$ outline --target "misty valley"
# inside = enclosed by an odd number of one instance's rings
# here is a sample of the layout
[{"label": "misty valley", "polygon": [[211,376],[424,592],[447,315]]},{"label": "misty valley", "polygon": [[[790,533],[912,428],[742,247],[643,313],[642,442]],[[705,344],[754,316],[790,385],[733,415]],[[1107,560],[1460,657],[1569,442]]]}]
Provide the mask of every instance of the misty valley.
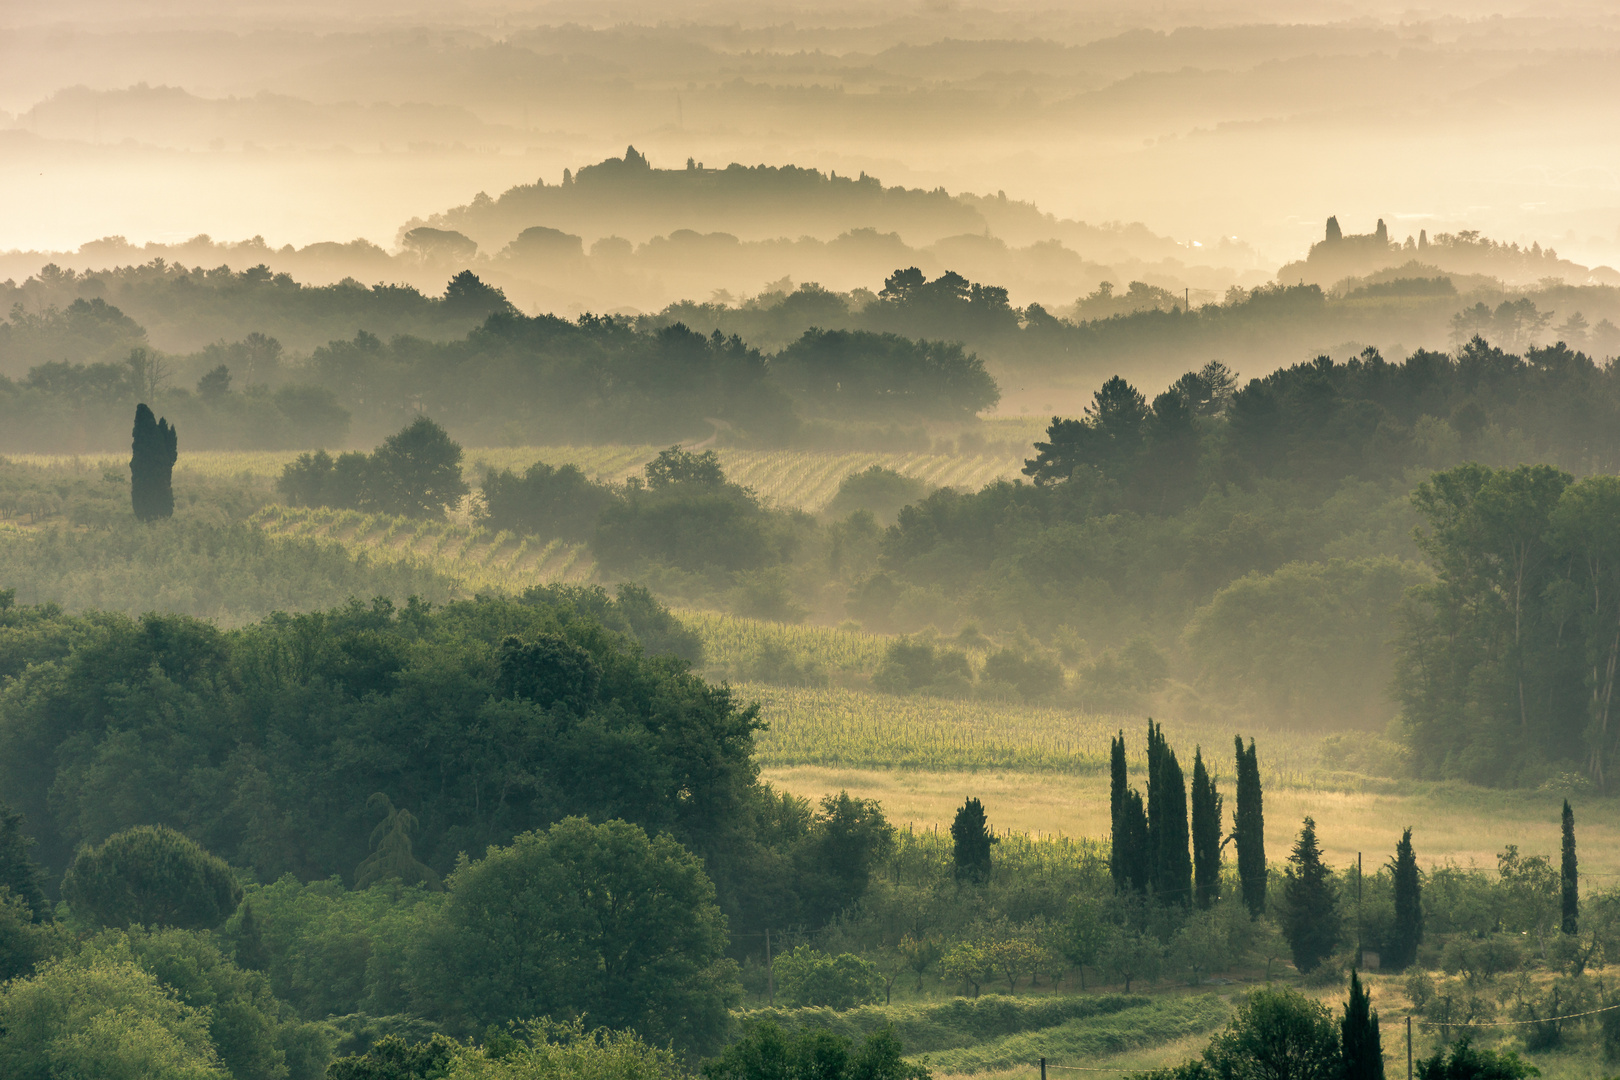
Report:
[{"label": "misty valley", "polygon": [[0,1077],[21,1080],[1045,1080],[1085,1074],[1168,1080],[1603,1080],[1620,1065],[1620,458],[1620,162],[1613,158],[1620,19],[1600,7],[1181,5],[926,2],[869,10],[810,3],[202,5],[189,0],[23,2],[0,16],[0,660]]}]

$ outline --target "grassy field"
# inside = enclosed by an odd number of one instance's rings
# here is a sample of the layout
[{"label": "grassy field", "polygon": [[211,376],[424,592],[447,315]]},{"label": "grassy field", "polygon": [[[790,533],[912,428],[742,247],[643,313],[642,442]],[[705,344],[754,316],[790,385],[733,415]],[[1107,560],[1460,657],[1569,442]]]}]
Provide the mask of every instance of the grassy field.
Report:
[{"label": "grassy field", "polygon": [[[777,505],[816,512],[826,505],[846,476],[878,464],[934,485],[975,489],[994,479],[1017,476],[1023,463],[1018,456],[885,452],[760,451],[718,448],[718,454],[728,477]],[[651,445],[608,445],[600,446],[539,446],[466,449],[463,473],[476,488],[488,468],[522,470],[540,460],[552,465],[573,464],[596,479],[619,482],[635,474],[662,449]],[[234,452],[210,451],[181,454],[174,470],[179,478],[187,474],[268,482],[279,477],[284,466],[298,456],[298,451]],[[7,459],[22,464],[83,472],[127,468],[127,455],[10,455]]]}]

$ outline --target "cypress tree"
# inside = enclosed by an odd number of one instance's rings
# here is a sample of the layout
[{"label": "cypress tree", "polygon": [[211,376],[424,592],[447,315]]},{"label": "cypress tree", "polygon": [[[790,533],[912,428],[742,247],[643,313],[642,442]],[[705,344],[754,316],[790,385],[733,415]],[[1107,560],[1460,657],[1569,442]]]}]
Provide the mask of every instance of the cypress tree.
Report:
[{"label": "cypress tree", "polygon": [[1141,793],[1133,788],[1126,792],[1122,807],[1121,824],[1124,841],[1124,873],[1127,887],[1139,893],[1145,892],[1150,884],[1151,871],[1148,818]]},{"label": "cypress tree", "polygon": [[1196,748],[1191,794],[1191,832],[1193,864],[1194,895],[1199,908],[1208,909],[1219,897],[1221,862],[1222,798],[1202,761],[1200,748]]},{"label": "cypress tree", "polygon": [[1335,949],[1341,932],[1341,919],[1331,882],[1331,873],[1322,862],[1313,819],[1306,817],[1298,840],[1289,858],[1290,866],[1286,868],[1284,930],[1296,968],[1303,975],[1312,971]]},{"label": "cypress tree", "polygon": [[955,876],[960,879],[982,882],[988,879],[991,869],[991,845],[997,841],[990,833],[985,812],[980,800],[975,797],[966,799],[963,806],[958,810],[950,830],[953,842],[953,853]]},{"label": "cypress tree", "polygon": [[1418,946],[1422,939],[1421,885],[1412,842],[1412,829],[1406,828],[1397,846],[1392,865],[1394,900],[1394,921],[1384,962],[1393,969],[1405,968],[1415,961]]},{"label": "cypress tree", "polygon": [[1193,866],[1189,850],[1188,805],[1184,776],[1173,749],[1163,745],[1160,766],[1160,799],[1163,805],[1159,823],[1159,833],[1154,844],[1159,867],[1155,887],[1163,901],[1189,905],[1193,898]]},{"label": "cypress tree", "polygon": [[1562,822],[1561,897],[1562,933],[1573,936],[1577,931],[1579,901],[1578,896],[1578,869],[1576,853],[1573,810],[1567,799],[1563,802]]},{"label": "cypress tree", "polygon": [[22,817],[0,802],[0,887],[8,888],[11,895],[27,903],[32,911],[33,920],[38,923],[49,915],[50,908],[41,887],[42,873],[29,854],[34,840],[22,832]]},{"label": "cypress tree", "polygon": [[1360,982],[1357,974],[1352,970],[1350,993],[1341,1024],[1341,1046],[1344,1080],[1384,1080],[1384,1064],[1377,1012],[1370,1008],[1370,998]]},{"label": "cypress tree", "polygon": [[131,493],[134,515],[140,522],[170,517],[173,513],[172,471],[177,458],[177,431],[165,420],[158,420],[146,404],[142,403],[137,406],[132,436]]},{"label": "cypress tree", "polygon": [[242,906],[240,918],[234,936],[234,959],[238,966],[247,970],[264,971],[268,968],[270,959],[260,925],[254,914],[251,903],[245,902]]},{"label": "cypress tree", "polygon": [[1110,870],[1116,892],[1123,891],[1128,887],[1128,870],[1127,839],[1123,822],[1123,817],[1128,781],[1128,774],[1123,731],[1111,741],[1111,758],[1110,763],[1111,785],[1110,793],[1111,827]]},{"label": "cypress tree", "polygon": [[1163,770],[1165,747],[1162,737],[1162,729],[1149,718],[1147,734],[1147,785],[1146,804],[1148,881],[1160,893],[1165,892],[1165,861],[1160,849],[1165,834],[1166,790],[1162,774]]},{"label": "cypress tree", "polygon": [[1261,783],[1255,746],[1252,737],[1246,752],[1240,736],[1235,738],[1237,787],[1233,837],[1237,847],[1237,860],[1243,898],[1252,916],[1257,918],[1264,910],[1266,901],[1267,869],[1264,845],[1264,828]]}]

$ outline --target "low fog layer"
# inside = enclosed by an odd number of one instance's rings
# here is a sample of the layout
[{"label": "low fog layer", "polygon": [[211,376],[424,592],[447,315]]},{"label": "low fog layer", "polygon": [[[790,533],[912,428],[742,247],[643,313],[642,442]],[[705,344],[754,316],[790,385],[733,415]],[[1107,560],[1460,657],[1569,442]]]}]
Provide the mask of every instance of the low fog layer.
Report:
[{"label": "low fog layer", "polygon": [[[222,12],[22,4],[9,10],[0,80],[0,198],[19,208],[0,228],[0,248],[67,251],[104,236],[172,243],[203,233],[228,242],[263,236],[271,247],[363,239],[397,251],[402,224],[525,184],[548,183],[635,146],[656,166],[793,165],[900,186],[1006,198],[1076,222],[1136,221],[1187,248],[1186,263],[1269,271],[1306,253],[1329,213],[1364,232],[1382,217],[1396,237],[1474,228],[1506,242],[1539,242],[1584,265],[1620,262],[1620,160],[1614,128],[1620,34],[1613,13],[1594,6],[1500,15],[1470,8],[1410,17],[1371,6],[1283,12],[1267,5],[1184,6],[1137,15],[1125,6],[1066,11],[924,3],[874,12],[694,5],[680,18],[627,5],[459,6],[456,11],[240,7]],[[539,219],[521,223],[580,234],[586,248],[612,234],[634,242],[712,227],[676,212],[623,227]],[[855,214],[844,220],[781,220],[735,233],[743,241],[835,238],[880,223]],[[900,226],[900,242],[920,250],[954,233]],[[782,275],[743,283],[721,274],[710,288],[755,289]],[[991,236],[1018,247],[1049,237],[1005,234],[988,221]]]}]

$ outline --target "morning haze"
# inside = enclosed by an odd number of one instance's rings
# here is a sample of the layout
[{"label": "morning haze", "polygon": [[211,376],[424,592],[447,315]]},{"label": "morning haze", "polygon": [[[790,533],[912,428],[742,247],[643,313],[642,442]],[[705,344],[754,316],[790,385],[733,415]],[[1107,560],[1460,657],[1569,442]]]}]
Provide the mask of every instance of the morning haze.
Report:
[{"label": "morning haze", "polygon": [[1048,1070],[1163,1080],[1598,1080],[1620,1059],[1620,807],[1608,785],[1620,769],[1620,15],[1608,4],[1164,3],[179,3],[19,0],[0,12],[0,1077],[226,1080],[1048,1080]]}]

